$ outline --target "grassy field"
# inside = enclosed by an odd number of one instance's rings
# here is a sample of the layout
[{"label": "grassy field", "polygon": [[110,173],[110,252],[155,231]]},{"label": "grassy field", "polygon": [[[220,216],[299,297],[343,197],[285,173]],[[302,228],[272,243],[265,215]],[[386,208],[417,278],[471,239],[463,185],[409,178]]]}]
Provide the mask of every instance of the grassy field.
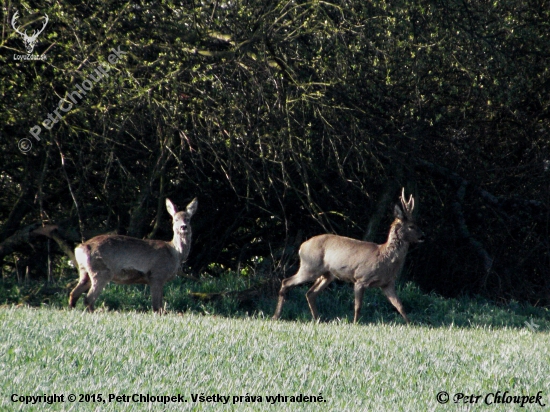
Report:
[{"label": "grassy field", "polygon": [[[355,325],[337,317],[321,323],[306,321],[273,321],[261,315],[229,317],[191,313],[173,313],[160,317],[147,312],[100,311],[90,314],[76,310],[6,306],[0,309],[0,410],[55,410],[240,410],[313,410],[350,411],[375,410],[392,411],[521,410],[519,405],[499,403],[499,392],[519,396],[540,396],[539,403],[528,404],[526,410],[550,410],[550,344],[547,317],[531,317],[529,323],[518,326],[487,327],[479,324],[480,319],[465,327],[453,326],[452,322],[439,321],[439,326],[422,324],[416,308],[410,313],[415,325],[407,327],[398,319],[382,319]],[[497,319],[507,313],[518,321],[528,316],[495,308]],[[478,395],[477,403],[454,403],[461,395]],[[151,396],[176,397],[168,403],[151,402]],[[449,394],[449,404],[439,404],[437,397],[443,390]],[[63,402],[45,404],[53,394],[63,397]],[[285,316],[290,317],[296,308],[289,308]],[[68,399],[70,394],[77,396],[74,403]],[[449,310],[458,311],[456,301]],[[304,299],[300,292],[295,299]]]},{"label": "grassy field", "polygon": [[[465,297],[457,299],[447,299],[435,294],[426,294],[411,282],[397,289],[411,322],[417,325],[433,327],[498,328],[525,328],[527,323],[533,322],[539,326],[538,331],[550,331],[550,309],[542,307],[536,307],[512,301],[505,304],[497,304],[481,297]],[[169,312],[224,316],[229,318],[272,317],[277,300],[270,295],[257,296],[252,301],[240,302],[230,295],[222,299],[203,300],[192,297],[193,293],[203,294],[243,290],[255,285],[248,278],[236,276],[224,276],[213,278],[201,278],[199,282],[179,277],[164,287],[164,305]],[[43,282],[18,283],[6,280],[0,281],[0,305],[17,305],[63,309],[67,307],[68,294],[76,282],[76,274],[68,278],[59,280],[53,285],[47,285]],[[110,283],[102,292],[96,303],[96,308],[101,311],[134,311],[147,313],[152,310],[149,288],[142,285],[118,285]],[[323,321],[351,322],[353,318],[353,288],[348,284],[334,283],[318,296],[318,307]],[[360,324],[389,323],[404,324],[401,317],[378,289],[366,289]],[[309,323],[311,316],[305,297],[309,285],[290,289],[282,314],[283,319]],[[83,310],[83,296],[76,307]]]},{"label": "grassy field", "polygon": [[[244,304],[231,297],[210,301],[192,298],[191,292],[207,293],[249,288],[248,280],[222,277],[195,281],[178,278],[165,287],[166,316],[155,316],[150,311],[150,296],[147,287],[109,285],[101,295],[94,314],[84,313],[82,301],[73,312],[66,309],[67,287],[49,286],[40,283],[21,285],[4,281],[0,288],[0,410],[170,410],[320,410],[341,411],[384,410],[388,411],[507,410],[523,409],[509,395],[523,397],[527,410],[550,410],[550,313],[548,309],[511,302],[499,305],[481,298],[445,299],[434,294],[425,294],[412,284],[405,284],[398,292],[413,324],[409,328],[377,289],[365,292],[362,320],[357,326],[352,324],[353,291],[349,285],[331,285],[318,299],[323,322],[312,323],[304,294],[308,287],[292,289],[283,312],[283,321],[270,321],[275,305],[274,297],[262,296]],[[59,402],[48,404],[56,394]],[[175,397],[164,404],[165,397]]]}]

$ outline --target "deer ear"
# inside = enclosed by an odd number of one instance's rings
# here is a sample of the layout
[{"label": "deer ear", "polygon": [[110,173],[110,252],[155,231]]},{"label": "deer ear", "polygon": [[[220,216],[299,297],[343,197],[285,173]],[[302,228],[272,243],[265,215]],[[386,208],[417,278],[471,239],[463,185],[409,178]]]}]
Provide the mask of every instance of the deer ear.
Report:
[{"label": "deer ear", "polygon": [[176,215],[177,211],[177,207],[172,203],[170,199],[167,198],[166,201],[166,206],[167,210],[172,217],[173,217]]},{"label": "deer ear", "polygon": [[394,217],[400,219],[400,220],[404,220],[404,216],[402,211],[400,207],[396,204],[394,208]]},{"label": "deer ear", "polygon": [[186,210],[190,218],[196,211],[198,206],[198,202],[197,198],[195,198],[187,205]]}]

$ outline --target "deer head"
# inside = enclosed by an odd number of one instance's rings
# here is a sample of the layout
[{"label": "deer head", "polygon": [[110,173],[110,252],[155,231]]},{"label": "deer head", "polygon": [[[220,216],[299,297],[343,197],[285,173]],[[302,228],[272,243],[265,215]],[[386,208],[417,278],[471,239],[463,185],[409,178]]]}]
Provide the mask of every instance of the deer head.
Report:
[{"label": "deer head", "polygon": [[49,16],[45,15],[45,19],[42,28],[39,30],[33,30],[33,33],[30,37],[27,33],[27,31],[21,32],[16,26],[19,15],[20,14],[16,11],[12,18],[11,24],[13,28],[18,34],[22,36],[25,46],[27,53],[30,54],[33,52],[35,44],[36,44],[38,36],[43,32],[49,20]]},{"label": "deer head", "polygon": [[424,241],[424,233],[417,226],[413,217],[414,203],[414,199],[411,194],[408,200],[406,200],[404,189],[404,187],[400,198],[401,202],[401,208],[397,205],[395,205],[394,212],[395,217],[399,223],[397,227],[399,230],[400,238],[411,243],[419,243]]}]

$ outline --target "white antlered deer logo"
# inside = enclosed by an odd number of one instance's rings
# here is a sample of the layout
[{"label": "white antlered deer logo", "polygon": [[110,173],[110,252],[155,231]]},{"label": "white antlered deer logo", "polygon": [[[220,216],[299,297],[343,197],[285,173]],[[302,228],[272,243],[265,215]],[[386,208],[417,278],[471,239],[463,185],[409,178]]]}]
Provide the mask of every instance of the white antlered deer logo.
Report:
[{"label": "white antlered deer logo", "polygon": [[49,20],[49,18],[46,13],[42,28],[39,30],[34,30],[31,36],[28,35],[26,30],[22,33],[16,26],[19,15],[18,11],[16,11],[12,18],[11,24],[13,28],[18,34],[22,36],[25,46],[26,50],[28,54],[32,54],[34,48],[37,41],[37,37],[43,32]]}]

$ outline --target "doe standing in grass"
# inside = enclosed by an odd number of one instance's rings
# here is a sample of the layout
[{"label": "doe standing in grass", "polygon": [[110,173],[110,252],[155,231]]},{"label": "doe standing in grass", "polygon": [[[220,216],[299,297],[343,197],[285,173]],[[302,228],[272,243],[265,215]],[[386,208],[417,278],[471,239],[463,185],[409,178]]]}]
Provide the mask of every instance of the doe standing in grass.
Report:
[{"label": "doe standing in grass", "polygon": [[89,311],[93,311],[95,302],[103,288],[111,281],[121,284],[148,284],[151,290],[153,311],[158,312],[162,309],[162,298],[164,284],[175,277],[182,262],[186,260],[190,250],[192,236],[190,222],[191,218],[196,211],[198,204],[197,198],[190,202],[184,211],[178,211],[176,207],[170,200],[166,198],[166,207],[173,219],[173,238],[171,242],[156,240],[141,239],[118,235],[103,235],[97,236],[79,245],[75,250],[75,257],[78,264],[80,277],[78,285],[72,290],[69,300],[69,307],[74,308],[81,294],[87,292],[85,303]]},{"label": "doe standing in grass", "polygon": [[410,243],[423,242],[424,234],[416,225],[412,216],[414,205],[414,200],[412,196],[406,201],[403,187],[401,198],[401,208],[396,204],[394,210],[395,219],[390,228],[389,235],[386,243],[380,245],[373,243],[330,234],[319,235],[308,240],[302,244],[299,251],[300,259],[300,268],[295,275],[282,281],[277,307],[273,319],[278,319],[281,314],[287,291],[291,287],[309,282],[314,282],[313,286],[307,291],[306,296],[313,318],[317,320],[318,316],[315,297],[335,279],[353,283],[355,300],[354,311],[354,323],[359,320],[361,306],[365,288],[374,287],[379,287],[391,303],[399,312],[407,323],[409,323],[401,302],[397,296],[395,289],[396,278],[403,266],[408,249]]}]

